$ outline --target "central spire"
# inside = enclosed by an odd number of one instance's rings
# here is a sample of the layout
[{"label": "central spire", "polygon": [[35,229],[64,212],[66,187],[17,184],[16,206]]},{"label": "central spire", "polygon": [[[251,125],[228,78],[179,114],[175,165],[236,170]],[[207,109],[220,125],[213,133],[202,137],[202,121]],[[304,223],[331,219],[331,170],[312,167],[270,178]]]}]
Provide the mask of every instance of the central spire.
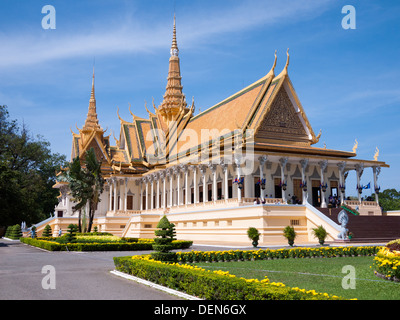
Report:
[{"label": "central spire", "polygon": [[94,86],[95,78],[95,74],[94,69],[93,67],[92,85],[90,98],[89,103],[89,107],[87,117],[85,123],[85,124],[82,129],[85,130],[93,130],[93,129],[97,130],[97,129],[101,130],[97,116],[96,107],[95,90]]},{"label": "central spire", "polygon": [[163,101],[160,106],[158,110],[166,123],[170,123],[172,121],[176,121],[182,113],[186,113],[186,101],[185,96],[182,91],[183,87],[181,83],[181,79],[182,79],[180,71],[179,52],[176,36],[176,19],[174,14],[173,35],[172,44],[171,46],[169,62],[169,69],[168,73],[166,90]]},{"label": "central spire", "polygon": [[176,34],[176,18],[174,13],[174,18],[173,33],[173,37],[171,49],[170,54],[171,52],[171,56],[178,56],[179,54],[179,50],[177,45]]}]

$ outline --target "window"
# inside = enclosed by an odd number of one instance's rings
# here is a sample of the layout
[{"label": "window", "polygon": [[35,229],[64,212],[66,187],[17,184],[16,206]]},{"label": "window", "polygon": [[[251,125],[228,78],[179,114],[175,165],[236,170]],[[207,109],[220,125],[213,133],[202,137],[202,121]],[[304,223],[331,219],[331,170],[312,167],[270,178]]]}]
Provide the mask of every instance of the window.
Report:
[{"label": "window", "polygon": [[290,222],[291,227],[292,226],[296,226],[300,225],[300,220],[298,219],[291,219]]},{"label": "window", "polygon": [[132,195],[128,195],[127,198],[127,210],[133,210],[133,197]]}]

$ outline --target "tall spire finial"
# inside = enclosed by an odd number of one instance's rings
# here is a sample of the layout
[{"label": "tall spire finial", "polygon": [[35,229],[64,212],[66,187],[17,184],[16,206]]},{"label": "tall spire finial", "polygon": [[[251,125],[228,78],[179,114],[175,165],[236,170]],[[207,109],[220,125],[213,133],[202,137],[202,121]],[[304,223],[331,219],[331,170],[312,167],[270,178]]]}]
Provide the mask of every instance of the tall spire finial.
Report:
[{"label": "tall spire finial", "polygon": [[95,74],[94,65],[93,67],[92,84],[88,112],[84,127],[82,128],[85,130],[97,129],[101,129],[98,121],[96,109],[95,88],[94,89],[95,81]]},{"label": "tall spire finial", "polygon": [[95,102],[95,90],[94,86],[95,78],[95,69],[93,65],[92,85],[91,92],[90,101],[93,102],[91,101]]},{"label": "tall spire finial", "polygon": [[176,30],[176,19],[175,14],[174,12],[174,16],[173,33],[173,37],[171,49],[171,56],[178,56],[179,52],[178,45],[177,47]]}]

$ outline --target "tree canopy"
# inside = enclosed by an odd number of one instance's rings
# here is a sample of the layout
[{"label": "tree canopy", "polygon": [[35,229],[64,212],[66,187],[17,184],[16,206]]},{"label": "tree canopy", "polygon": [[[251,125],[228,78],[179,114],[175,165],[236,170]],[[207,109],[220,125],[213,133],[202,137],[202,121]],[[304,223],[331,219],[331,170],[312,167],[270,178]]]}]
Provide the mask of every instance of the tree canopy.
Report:
[{"label": "tree canopy", "polygon": [[[104,187],[104,180],[101,171],[101,163],[96,158],[95,152],[93,148],[86,151],[83,161],[83,167],[81,164],[81,159],[77,157],[68,165],[66,170],[63,174],[63,176],[68,183],[69,187],[69,192],[75,204],[72,209],[75,211],[79,211],[79,222],[78,226],[79,232],[90,232],[92,225],[95,211],[99,202],[101,201],[100,197]],[[81,212],[88,203],[89,205],[89,222],[87,230],[82,230],[81,217]]]},{"label": "tree canopy", "polygon": [[[378,197],[379,201],[379,205],[381,206],[383,211],[385,211],[400,210],[400,192],[395,189],[385,189],[385,190],[379,193]],[[375,194],[373,194],[373,198],[375,201]]]},{"label": "tree canopy", "polygon": [[19,125],[17,121],[9,119],[9,113],[6,106],[0,106],[0,225],[7,226],[12,225],[26,221],[27,225],[33,224],[42,221],[50,216],[58,202],[59,190],[52,188],[55,182],[56,172],[60,167],[66,164],[66,157],[57,153],[52,153],[50,149],[50,143],[40,136],[33,137],[25,125]]}]

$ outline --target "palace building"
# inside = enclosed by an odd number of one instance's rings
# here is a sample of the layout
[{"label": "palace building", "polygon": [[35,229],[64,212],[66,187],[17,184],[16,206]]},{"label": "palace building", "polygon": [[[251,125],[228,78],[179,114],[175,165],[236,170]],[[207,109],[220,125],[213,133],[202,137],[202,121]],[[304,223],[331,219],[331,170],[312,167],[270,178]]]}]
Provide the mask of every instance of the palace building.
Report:
[{"label": "palace building", "polygon": [[[102,165],[106,186],[95,214],[94,224],[99,230],[126,237],[153,238],[157,223],[164,214],[175,224],[178,239],[192,240],[198,243],[249,243],[247,228],[256,227],[261,234],[260,244],[284,243],[283,228],[291,224],[298,234],[297,242],[318,243],[310,231],[321,224],[329,233],[328,241],[335,241],[340,231],[339,223],[326,211],[344,204],[357,209],[361,215],[383,215],[377,201],[362,201],[360,180],[364,170],[373,170],[374,186],[378,192],[378,176],[382,168],[390,166],[378,160],[378,151],[373,160],[357,159],[357,141],[351,151],[344,151],[315,147],[322,133],[315,134],[288,74],[289,64],[289,51],[284,69],[276,74],[275,68],[277,60],[276,52],[272,67],[265,76],[220,102],[196,115],[194,101],[188,103],[183,91],[179,52],[174,17],[173,34],[166,88],[162,103],[151,107],[145,106],[149,118],[135,116],[130,106],[131,119],[122,119],[117,111],[120,122],[120,133],[113,146],[110,134],[106,134],[98,120],[96,106],[94,72],[87,116],[83,127],[72,133],[72,146],[71,159],[82,156],[92,147]],[[47,222],[53,225],[54,235],[60,227],[65,231],[69,223],[77,223],[78,213],[73,211],[67,183],[60,181],[54,186],[60,189],[59,203],[52,218]],[[352,169],[356,172],[357,186],[360,190],[358,200],[346,200],[346,177]]]}]

